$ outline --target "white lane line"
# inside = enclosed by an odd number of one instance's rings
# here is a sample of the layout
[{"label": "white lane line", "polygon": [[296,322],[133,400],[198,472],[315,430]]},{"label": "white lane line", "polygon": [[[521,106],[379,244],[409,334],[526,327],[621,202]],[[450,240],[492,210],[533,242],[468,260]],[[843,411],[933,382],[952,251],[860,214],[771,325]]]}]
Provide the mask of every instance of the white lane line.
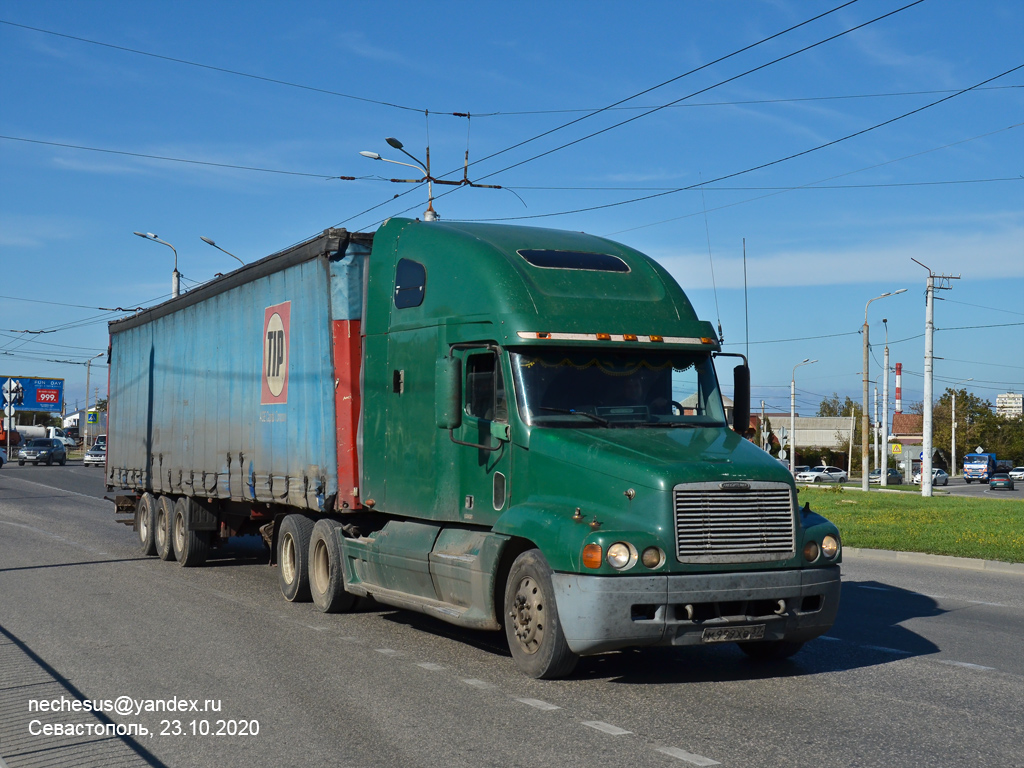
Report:
[{"label": "white lane line", "polygon": [[470,686],[483,690],[493,689],[495,686],[485,681],[477,679],[463,679],[462,682]]},{"label": "white lane line", "polygon": [[445,667],[441,665],[435,663],[427,662],[415,664],[420,667],[429,671],[440,671],[445,669]]},{"label": "white lane line", "polygon": [[861,589],[876,591],[886,591],[884,592],[892,591],[888,588],[882,587],[877,587],[861,585],[856,585]]},{"label": "white lane line", "polygon": [[995,668],[971,663],[938,659],[937,662],[945,665],[981,671],[994,671]]},{"label": "white lane line", "polygon": [[560,707],[541,700],[526,698],[519,698],[515,700],[535,708],[545,711],[552,711],[560,709]]},{"label": "white lane line", "polygon": [[672,747],[657,748],[657,751],[672,757],[700,766],[710,766],[719,765],[719,762],[706,757],[691,753],[681,749]]},{"label": "white lane line", "polygon": [[969,600],[968,602],[972,604],[988,606],[993,607],[1008,607],[1004,604],[992,602]]},{"label": "white lane line", "polygon": [[821,640],[835,642],[846,642],[839,638],[828,636],[821,636],[817,639]]},{"label": "white lane line", "polygon": [[859,647],[869,650],[871,650],[898,655],[913,655],[912,652],[882,646],[868,645],[862,645]]},{"label": "white lane line", "polygon": [[583,721],[582,724],[589,727],[614,736],[619,736],[632,733],[631,731],[625,730],[613,725],[600,721]]},{"label": "white lane line", "polygon": [[379,653],[386,656],[398,656],[402,653],[399,651],[387,648],[379,648],[375,651]]}]

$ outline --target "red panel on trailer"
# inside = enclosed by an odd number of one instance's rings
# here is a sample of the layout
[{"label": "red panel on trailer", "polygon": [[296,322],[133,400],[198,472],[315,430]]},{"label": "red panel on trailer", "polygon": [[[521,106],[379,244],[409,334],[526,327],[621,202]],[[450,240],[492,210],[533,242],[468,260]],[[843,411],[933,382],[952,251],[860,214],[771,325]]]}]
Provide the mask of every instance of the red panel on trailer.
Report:
[{"label": "red panel on trailer", "polygon": [[357,445],[357,435],[360,407],[360,395],[361,329],[359,320],[335,320],[332,324],[335,394],[336,432],[338,471],[338,495],[336,508],[340,510],[359,506],[358,480],[359,476]]}]

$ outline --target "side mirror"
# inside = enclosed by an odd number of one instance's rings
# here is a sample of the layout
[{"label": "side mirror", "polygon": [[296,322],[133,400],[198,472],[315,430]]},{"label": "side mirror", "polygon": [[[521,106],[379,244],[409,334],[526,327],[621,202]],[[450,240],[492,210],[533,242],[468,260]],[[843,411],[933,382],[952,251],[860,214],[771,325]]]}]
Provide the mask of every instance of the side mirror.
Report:
[{"label": "side mirror", "polygon": [[445,357],[437,360],[435,368],[435,422],[437,427],[443,429],[456,429],[460,427],[462,422],[462,360],[455,358]]},{"label": "side mirror", "polygon": [[749,427],[750,415],[750,371],[748,365],[739,365],[734,368],[734,408],[733,429],[742,436]]}]

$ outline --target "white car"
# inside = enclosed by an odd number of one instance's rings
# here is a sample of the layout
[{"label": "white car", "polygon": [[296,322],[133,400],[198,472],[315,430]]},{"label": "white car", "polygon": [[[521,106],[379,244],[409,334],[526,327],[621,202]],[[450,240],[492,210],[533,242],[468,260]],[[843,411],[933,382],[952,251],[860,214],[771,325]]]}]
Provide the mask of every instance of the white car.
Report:
[{"label": "white car", "polygon": [[[947,486],[949,482],[949,475],[943,470],[939,468],[934,468],[932,471],[932,486]],[[920,485],[921,481],[921,472],[919,471],[914,474],[913,479],[914,484]]]},{"label": "white car", "polygon": [[106,445],[96,444],[84,454],[83,461],[83,466],[97,466],[104,467],[106,460]]},{"label": "white car", "polygon": [[1015,467],[1008,473],[1010,478],[1014,480],[1024,480],[1024,466],[1018,466],[1020,467]]},{"label": "white car", "polygon": [[831,466],[815,466],[806,471],[800,472],[796,475],[795,480],[799,482],[821,483],[822,482],[837,482],[835,483],[847,482],[848,477],[845,471],[840,468]]}]

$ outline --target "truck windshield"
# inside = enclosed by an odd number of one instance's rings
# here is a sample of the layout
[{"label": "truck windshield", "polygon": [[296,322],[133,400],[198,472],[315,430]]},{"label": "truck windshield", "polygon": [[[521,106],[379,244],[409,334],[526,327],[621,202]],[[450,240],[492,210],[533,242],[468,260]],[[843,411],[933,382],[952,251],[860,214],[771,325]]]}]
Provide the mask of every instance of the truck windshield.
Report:
[{"label": "truck windshield", "polygon": [[565,428],[610,427],[676,427],[725,426],[726,418],[710,354],[696,352],[658,353],[641,350],[609,350],[552,348],[543,350],[509,351],[519,413],[526,424],[535,426]]}]

